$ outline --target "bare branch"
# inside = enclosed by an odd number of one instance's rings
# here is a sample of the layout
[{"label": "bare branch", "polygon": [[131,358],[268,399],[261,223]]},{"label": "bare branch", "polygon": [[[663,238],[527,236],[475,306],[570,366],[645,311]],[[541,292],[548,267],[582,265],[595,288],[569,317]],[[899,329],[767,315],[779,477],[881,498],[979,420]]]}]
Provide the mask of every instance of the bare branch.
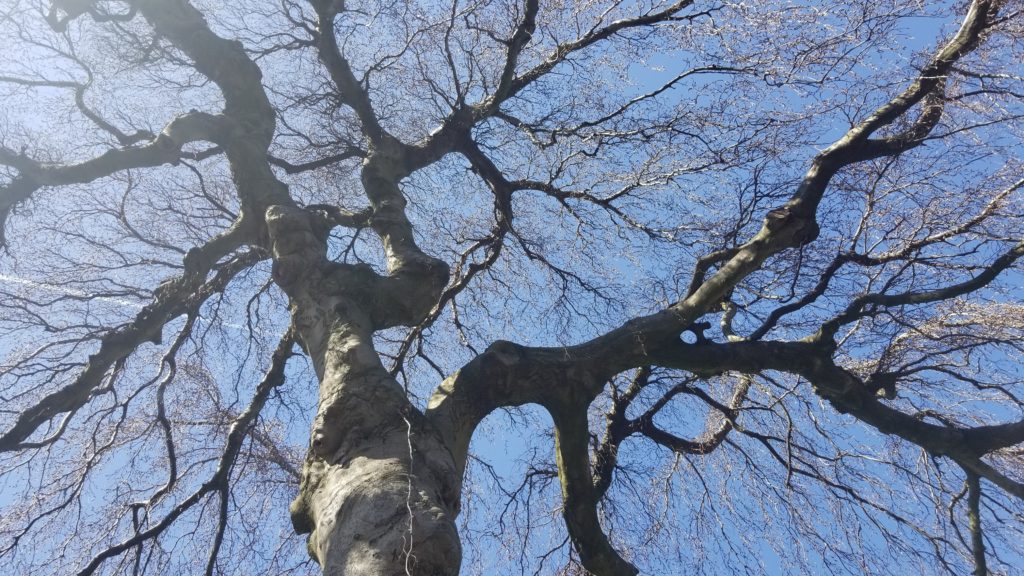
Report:
[{"label": "bare branch", "polygon": [[146,341],[160,342],[163,325],[183,314],[194,315],[209,297],[223,291],[235,276],[265,257],[261,251],[249,251],[234,258],[221,265],[212,279],[206,282],[206,274],[220,257],[236,247],[232,243],[222,241],[195,252],[195,268],[187,267],[185,274],[162,285],[157,291],[155,301],[143,308],[132,322],[111,331],[102,338],[99,350],[91,356],[87,366],[72,383],[47,396],[32,406],[23,410],[14,425],[0,436],[0,452],[23,449],[22,443],[44,424],[62,412],[75,412],[87,403],[99,390],[111,367],[125,359]]}]

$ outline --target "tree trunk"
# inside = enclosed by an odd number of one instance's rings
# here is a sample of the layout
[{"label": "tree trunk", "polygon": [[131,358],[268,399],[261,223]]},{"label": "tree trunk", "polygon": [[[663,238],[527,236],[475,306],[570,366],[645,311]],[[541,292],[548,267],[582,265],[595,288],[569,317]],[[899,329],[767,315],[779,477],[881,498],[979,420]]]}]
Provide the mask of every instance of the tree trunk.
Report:
[{"label": "tree trunk", "polygon": [[461,550],[454,522],[458,506],[458,479],[451,453],[408,400],[398,383],[386,372],[372,346],[370,335],[360,321],[336,315],[329,328],[324,353],[318,356],[317,370],[321,378],[321,395],[310,455],[306,463],[300,494],[292,506],[293,522],[300,533],[310,532],[309,551],[328,575],[454,575],[460,570]]},{"label": "tree trunk", "polygon": [[405,391],[383,366],[372,342],[373,331],[417,318],[431,305],[447,277],[447,267],[404,262],[385,278],[364,267],[327,262],[326,243],[312,213],[295,207],[273,206],[266,213],[274,254],[274,279],[290,297],[294,330],[314,365],[320,383],[319,401],[299,493],[291,507],[293,524],[299,533],[309,533],[309,552],[327,575],[455,575],[460,571],[461,549],[454,521],[459,504],[459,469],[440,435],[409,401]]}]

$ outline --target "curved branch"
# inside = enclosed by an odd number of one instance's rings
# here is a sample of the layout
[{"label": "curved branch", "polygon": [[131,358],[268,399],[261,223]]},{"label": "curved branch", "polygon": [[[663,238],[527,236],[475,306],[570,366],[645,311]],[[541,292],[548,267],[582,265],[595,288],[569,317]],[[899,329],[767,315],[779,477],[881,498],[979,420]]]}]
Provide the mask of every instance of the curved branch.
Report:
[{"label": "curved branch", "polygon": [[140,0],[137,5],[141,13],[157,32],[192,59],[195,70],[212,80],[219,87],[225,102],[223,114],[225,130],[221,142],[232,168],[232,177],[241,200],[244,213],[252,213],[254,218],[246,221],[250,226],[261,224],[266,208],[275,204],[294,204],[285,185],[276,178],[266,156],[276,128],[276,113],[262,84],[262,71],[248,55],[241,42],[222,38],[213,32],[200,11],[186,1]]},{"label": "curved branch", "polygon": [[[719,447],[736,425],[736,420],[739,414],[740,407],[747,396],[753,379],[745,375],[740,378],[726,406],[722,404],[700,389],[691,387],[688,382],[681,383],[666,393],[639,418],[635,420],[633,426],[636,430],[656,443],[677,453],[701,455],[708,454]],[[722,417],[717,428],[707,433],[705,437],[695,440],[687,440],[666,432],[654,424],[654,416],[678,393],[685,393],[694,395],[721,413]]]},{"label": "curved branch", "polygon": [[112,367],[126,358],[145,342],[160,342],[163,327],[172,320],[184,314],[195,315],[209,297],[223,291],[234,277],[266,256],[260,251],[250,251],[235,257],[222,265],[212,279],[204,281],[213,263],[238,245],[234,243],[221,241],[216,243],[212,242],[202,249],[193,249],[186,258],[186,272],[181,276],[164,283],[157,289],[154,301],[142,309],[133,321],[107,333],[102,339],[99,350],[91,356],[85,368],[72,383],[46,396],[35,404],[21,411],[14,425],[0,436],[0,452],[23,449],[23,442],[41,426],[60,413],[77,411],[90,400]]},{"label": "curved branch", "polygon": [[543,62],[511,81],[502,99],[491,98],[480,110],[488,114],[494,111],[505,100],[515,95],[534,82],[545,75],[573,54],[629,29],[646,27],[663,22],[679,20],[678,13],[694,4],[693,0],[679,0],[665,9],[633,18],[617,20],[604,27],[595,27],[576,40],[558,45],[553,52]]},{"label": "curved branch", "polygon": [[150,167],[177,163],[182,157],[181,149],[185,144],[201,140],[216,141],[221,137],[222,117],[196,112],[191,112],[173,119],[152,142],[142,146],[112,149],[96,157],[76,164],[64,165],[52,165],[39,162],[23,154],[0,146],[0,165],[6,165],[18,171],[19,175],[5,186],[0,188],[0,247],[5,246],[4,231],[7,218],[18,204],[30,198],[39,188],[91,182],[128,169]]},{"label": "curved branch", "polygon": [[556,457],[564,505],[563,516],[572,542],[585,568],[596,576],[636,575],[639,571],[619,555],[611,545],[603,531],[597,512],[600,495],[596,489],[590,472],[589,435],[587,419],[587,402],[581,405],[565,406],[550,411],[555,424]]},{"label": "curved branch", "polygon": [[353,146],[346,149],[342,152],[334,154],[318,159],[298,164],[294,164],[286,160],[270,155],[267,156],[267,160],[273,165],[282,169],[288,174],[295,174],[315,170],[354,158],[364,158],[367,153],[363,150]]},{"label": "curved branch", "polygon": [[971,536],[972,552],[975,564],[975,569],[971,576],[987,576],[988,572],[986,563],[984,542],[981,524],[980,509],[981,486],[979,476],[972,471],[966,470],[966,481],[968,492],[968,524]]},{"label": "curved branch", "polygon": [[334,24],[340,8],[344,4],[331,0],[312,0],[318,18],[316,40],[319,58],[326,68],[337,89],[342,102],[354,110],[360,121],[363,132],[374,145],[381,145],[386,140],[395,140],[382,127],[372,105],[369,95],[356,78],[347,59],[342,55],[336,39]]},{"label": "curved branch", "polygon": [[[514,75],[523,51],[535,33],[539,1],[526,0],[523,18],[509,40],[500,40],[507,48],[501,74],[494,92],[482,101],[472,105],[463,105],[452,112],[439,127],[417,146],[408,148],[411,163],[417,166],[423,166],[452,151],[475,124],[498,113],[502,104],[567,60],[571,55],[608,39],[626,30],[651,26],[664,22],[680,20],[679,13],[693,4],[693,0],[679,0],[663,10],[615,21],[603,27],[596,26],[574,41],[559,44],[547,58],[520,76]],[[648,95],[626,104],[626,108],[653,95]]]},{"label": "curved branch", "polygon": [[76,576],[87,576],[94,573],[106,559],[114,557],[148,540],[157,538],[184,513],[200,502],[213,491],[224,493],[228,486],[229,477],[243,443],[273,390],[282,385],[285,379],[284,368],[292,353],[295,342],[293,333],[290,328],[279,342],[271,358],[271,363],[262,380],[257,386],[252,400],[243,412],[236,417],[230,427],[224,447],[212,476],[187,498],[169,511],[159,522],[142,532],[97,554],[83,569],[78,572]]},{"label": "curved branch", "polygon": [[825,323],[814,337],[816,341],[831,341],[841,327],[871,313],[867,308],[884,307],[891,307],[922,304],[954,298],[977,290],[986,286],[1017,261],[1024,253],[1024,240],[1000,256],[981,272],[969,280],[956,284],[936,289],[892,294],[872,293],[855,298],[840,315]]},{"label": "curved branch", "polygon": [[522,22],[518,25],[513,35],[506,43],[507,47],[505,63],[496,88],[486,107],[493,108],[506,99],[511,88],[519,58],[523,50],[532,38],[536,25],[536,19],[539,8],[539,0],[526,0],[524,13]]}]

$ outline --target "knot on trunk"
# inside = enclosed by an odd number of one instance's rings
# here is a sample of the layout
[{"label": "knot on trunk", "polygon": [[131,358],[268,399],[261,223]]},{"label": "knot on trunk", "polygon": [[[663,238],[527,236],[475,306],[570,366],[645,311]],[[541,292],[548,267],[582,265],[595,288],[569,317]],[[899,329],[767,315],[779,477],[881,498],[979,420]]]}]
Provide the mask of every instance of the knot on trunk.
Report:
[{"label": "knot on trunk", "polygon": [[818,237],[820,230],[813,214],[805,215],[795,206],[786,205],[772,210],[766,214],[764,226],[771,234],[785,242],[788,235],[790,244],[797,246],[809,243]]}]

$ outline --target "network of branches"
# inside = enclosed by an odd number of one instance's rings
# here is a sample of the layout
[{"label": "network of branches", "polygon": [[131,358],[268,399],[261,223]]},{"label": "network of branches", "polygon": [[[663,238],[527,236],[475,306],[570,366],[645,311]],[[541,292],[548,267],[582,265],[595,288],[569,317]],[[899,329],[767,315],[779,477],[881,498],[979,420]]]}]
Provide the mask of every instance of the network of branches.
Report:
[{"label": "network of branches", "polygon": [[1024,142],[1024,7],[1019,0],[877,1],[590,0],[0,0],[0,572],[12,574],[309,574],[321,571],[289,519],[288,503],[308,481],[308,464],[328,452],[322,347],[300,321],[319,290],[343,294],[348,317],[364,318],[379,360],[411,404],[396,422],[438,429],[459,463],[463,574],[867,574],[1011,574],[1024,568]]}]

